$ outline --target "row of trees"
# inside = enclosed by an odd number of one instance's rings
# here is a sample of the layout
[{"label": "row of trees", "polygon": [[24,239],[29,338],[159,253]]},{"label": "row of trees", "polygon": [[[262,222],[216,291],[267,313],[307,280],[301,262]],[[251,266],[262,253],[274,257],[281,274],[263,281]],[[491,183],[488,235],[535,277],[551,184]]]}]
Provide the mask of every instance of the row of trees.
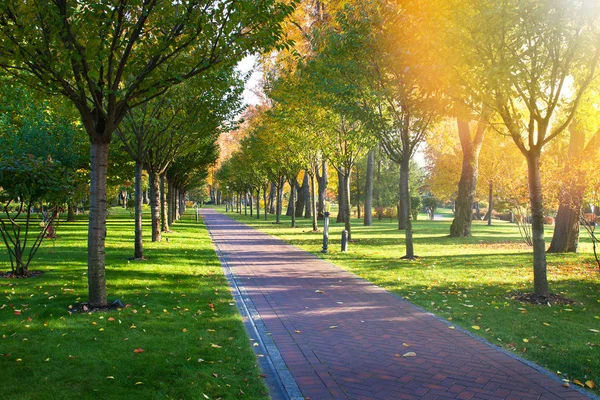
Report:
[{"label": "row of trees", "polygon": [[[476,198],[480,155],[484,146],[493,146],[492,152],[505,166],[510,159],[525,167],[521,175],[515,175],[513,185],[525,181],[532,222],[534,292],[542,297],[548,294],[544,224],[545,208],[542,172],[552,172],[554,183],[560,174],[580,177],[564,181],[552,250],[563,251],[573,249],[558,242],[578,231],[579,212],[583,201],[585,167],[576,160],[593,158],[595,135],[584,147],[586,132],[597,120],[594,108],[600,52],[600,6],[592,2],[573,0],[558,2],[548,0],[388,1],[383,0],[338,2],[333,0],[305,2],[286,25],[286,33],[295,40],[296,47],[264,58],[266,102],[256,115],[235,159],[239,169],[261,177],[263,183],[239,175],[236,187],[246,190],[271,182],[279,189],[285,176],[294,192],[300,169],[317,181],[326,162],[338,171],[340,212],[350,233],[350,178],[356,162],[367,155],[371,166],[374,148],[381,148],[391,161],[399,165],[399,226],[406,234],[406,258],[414,258],[411,219],[410,162],[424,142],[441,142],[436,136],[451,129],[456,133],[450,145],[461,158],[460,168],[439,158],[428,160],[432,174],[451,166],[454,178],[444,181],[457,182],[455,218],[450,229],[451,236],[470,236],[472,205]],[[572,142],[567,158],[561,139],[570,126]],[[552,159],[568,170],[559,174],[545,160]],[[435,144],[427,154],[444,154]]]},{"label": "row of trees", "polygon": [[[90,195],[88,246],[88,278],[90,307],[106,306],[105,249],[107,189],[107,169],[110,162],[109,147],[115,133],[121,131],[124,139],[142,127],[144,118],[162,101],[165,107],[150,118],[154,122],[185,127],[185,120],[195,113],[211,122],[200,131],[212,135],[215,118],[205,115],[219,110],[218,105],[210,100],[211,108],[197,110],[187,106],[189,100],[197,105],[206,92],[223,94],[222,90],[211,91],[212,84],[222,88],[219,78],[230,73],[232,67],[248,54],[266,51],[283,44],[281,21],[293,11],[294,6],[277,0],[257,1],[250,0],[218,1],[188,0],[184,1],[156,0],[109,1],[87,3],[58,0],[50,2],[11,1],[0,2],[0,68],[11,78],[49,97],[58,95],[77,110],[82,125],[89,139],[90,153],[89,185]],[[180,174],[196,159],[190,155],[173,162],[174,149],[170,149],[169,156],[160,155],[146,160],[148,171],[153,174],[154,224],[156,228],[157,193],[156,182],[170,164],[183,168],[172,174],[172,183],[180,179],[181,188],[190,178]],[[192,77],[198,80],[177,94],[173,93],[168,102],[159,98]],[[139,142],[127,140],[134,160],[139,160]],[[169,143],[182,142],[185,149],[193,139],[180,138]],[[161,145],[159,139],[152,138],[142,146]],[[124,129],[123,121],[130,117],[129,127]]]}]

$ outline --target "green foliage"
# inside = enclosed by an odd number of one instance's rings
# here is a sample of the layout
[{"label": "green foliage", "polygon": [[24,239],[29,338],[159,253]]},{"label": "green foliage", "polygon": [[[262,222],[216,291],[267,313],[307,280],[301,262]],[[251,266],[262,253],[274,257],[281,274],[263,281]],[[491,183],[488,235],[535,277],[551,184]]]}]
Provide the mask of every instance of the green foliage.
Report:
[{"label": "green foliage", "polygon": [[[44,238],[58,214],[58,206],[66,201],[71,195],[73,188],[69,178],[71,173],[59,163],[49,159],[42,159],[29,155],[13,157],[0,157],[0,201],[2,205],[2,217],[0,217],[0,233],[8,252],[11,264],[12,273],[16,275],[23,275],[27,274],[29,266]],[[28,240],[32,223],[32,207],[37,204],[42,208],[45,202],[51,204],[46,221],[37,229],[33,240]]]}]

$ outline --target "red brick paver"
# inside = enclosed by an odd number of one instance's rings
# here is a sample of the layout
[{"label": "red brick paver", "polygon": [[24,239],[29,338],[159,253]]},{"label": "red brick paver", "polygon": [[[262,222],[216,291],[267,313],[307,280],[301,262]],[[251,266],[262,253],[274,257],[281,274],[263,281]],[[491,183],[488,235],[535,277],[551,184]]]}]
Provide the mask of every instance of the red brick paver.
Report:
[{"label": "red brick paver", "polygon": [[[204,209],[202,215],[213,236],[214,242],[228,262],[238,282],[245,287],[303,395],[312,400],[341,399],[581,399],[586,397],[520,361],[460,331],[451,329],[443,322],[384,290],[282,241],[248,227],[212,210]],[[402,357],[409,352],[417,353],[415,357]]]}]

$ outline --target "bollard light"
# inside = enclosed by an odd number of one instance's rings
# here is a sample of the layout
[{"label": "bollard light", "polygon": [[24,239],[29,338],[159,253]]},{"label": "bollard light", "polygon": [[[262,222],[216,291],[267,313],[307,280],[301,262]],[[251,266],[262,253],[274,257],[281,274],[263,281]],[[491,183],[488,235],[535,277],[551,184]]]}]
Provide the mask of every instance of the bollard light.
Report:
[{"label": "bollard light", "polygon": [[343,252],[347,252],[348,250],[348,232],[347,230],[343,230],[342,232],[341,245],[341,251]]},{"label": "bollard light", "polygon": [[324,218],[323,239],[323,247],[321,252],[324,253],[328,253],[328,239],[329,221],[329,217],[330,213],[326,210],[324,213]]}]

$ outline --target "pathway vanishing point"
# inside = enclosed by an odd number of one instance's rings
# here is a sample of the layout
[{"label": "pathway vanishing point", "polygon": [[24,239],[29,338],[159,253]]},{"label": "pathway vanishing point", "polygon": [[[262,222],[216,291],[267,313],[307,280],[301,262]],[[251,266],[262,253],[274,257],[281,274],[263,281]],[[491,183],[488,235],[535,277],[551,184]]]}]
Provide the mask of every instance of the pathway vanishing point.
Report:
[{"label": "pathway vanishing point", "polygon": [[[330,399],[581,399],[597,397],[563,386],[561,382],[550,374],[458,329],[450,329],[447,323],[389,292],[308,253],[238,222],[211,209],[202,209],[202,215],[224,264],[241,292],[252,319],[259,322],[257,330],[262,336],[260,351],[271,357],[274,370],[265,372],[283,380],[280,391],[272,391],[273,398],[324,400]],[[413,351],[415,356],[402,356]]]}]

